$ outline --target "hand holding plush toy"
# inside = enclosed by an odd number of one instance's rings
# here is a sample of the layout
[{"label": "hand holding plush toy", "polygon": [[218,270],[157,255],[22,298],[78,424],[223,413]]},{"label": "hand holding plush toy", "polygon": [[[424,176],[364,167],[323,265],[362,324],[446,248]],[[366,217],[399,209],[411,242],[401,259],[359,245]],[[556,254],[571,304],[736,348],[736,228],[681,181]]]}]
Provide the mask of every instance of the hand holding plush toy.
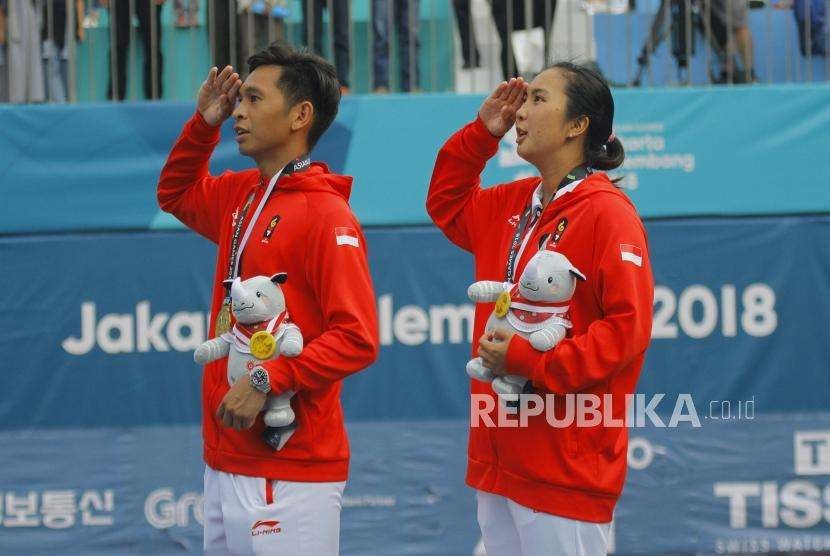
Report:
[{"label": "hand holding plush toy", "polygon": [[[486,281],[475,282],[468,289],[468,297],[475,302],[497,302],[494,310],[484,328],[488,333],[498,329],[514,332],[529,340],[532,346],[539,351],[548,351],[564,338],[568,329],[572,326],[568,312],[569,304],[576,287],[577,279],[586,280],[585,276],[561,253],[548,249],[541,249],[533,256],[524,269],[518,284],[506,282]],[[471,378],[492,383],[494,391],[506,400],[515,401],[518,394],[527,393],[528,382],[526,378],[515,375],[495,376],[491,370],[484,366],[481,356],[468,361],[466,369]]]},{"label": "hand holding plush toy", "polygon": [[[249,373],[263,362],[280,356],[295,357],[303,350],[303,337],[298,327],[290,322],[283,293],[279,285],[288,279],[284,272],[270,277],[256,276],[243,281],[239,278],[225,281],[225,285],[230,287],[232,310],[236,323],[233,328],[219,337],[206,341],[195,350],[194,359],[200,365],[228,356],[228,379],[230,386],[244,376],[247,381]],[[275,449],[281,449],[296,429],[295,416],[290,404],[294,392],[289,390],[278,395],[269,395],[266,403],[264,421],[267,427],[262,437]]]}]

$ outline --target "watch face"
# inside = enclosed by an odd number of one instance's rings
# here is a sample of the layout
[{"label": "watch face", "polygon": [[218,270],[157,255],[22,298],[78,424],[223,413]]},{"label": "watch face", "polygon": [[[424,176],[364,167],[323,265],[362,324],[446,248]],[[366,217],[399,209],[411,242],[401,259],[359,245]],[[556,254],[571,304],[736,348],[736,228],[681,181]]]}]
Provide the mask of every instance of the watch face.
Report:
[{"label": "watch face", "polygon": [[261,369],[255,369],[251,374],[251,382],[254,387],[261,391],[266,393],[270,390],[270,386],[267,373]]}]

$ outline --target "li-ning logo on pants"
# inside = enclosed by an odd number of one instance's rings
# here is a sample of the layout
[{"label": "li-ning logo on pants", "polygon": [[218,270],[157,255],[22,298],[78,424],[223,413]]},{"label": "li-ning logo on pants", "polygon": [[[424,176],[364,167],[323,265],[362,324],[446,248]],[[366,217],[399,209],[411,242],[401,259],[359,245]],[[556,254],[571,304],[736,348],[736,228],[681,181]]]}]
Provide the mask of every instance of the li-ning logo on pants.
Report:
[{"label": "li-ning logo on pants", "polygon": [[280,522],[275,520],[260,520],[253,524],[251,531],[252,536],[275,534],[281,532],[281,528],[278,527]]}]

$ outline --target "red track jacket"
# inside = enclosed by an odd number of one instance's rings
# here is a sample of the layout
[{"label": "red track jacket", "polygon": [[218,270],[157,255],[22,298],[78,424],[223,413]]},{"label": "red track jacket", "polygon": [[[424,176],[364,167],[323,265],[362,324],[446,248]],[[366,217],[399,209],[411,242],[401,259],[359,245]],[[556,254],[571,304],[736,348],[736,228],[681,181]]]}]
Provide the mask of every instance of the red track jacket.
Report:
[{"label": "red track jacket", "polygon": [[[283,449],[276,453],[259,438],[264,426],[261,415],[252,429],[239,431],[224,427],[214,414],[228,389],[225,358],[205,366],[203,376],[203,426],[205,462],[212,468],[231,473],[282,480],[320,482],[347,480],[349,451],[340,401],[341,379],[370,365],[378,354],[377,322],[374,291],[367,263],[366,244],[360,225],[347,204],[353,178],[332,174],[324,164],[313,163],[309,169],[282,177],[267,202],[244,250],[239,268],[241,278],[287,272],[288,280],[282,287],[289,312],[305,337],[305,348],[297,358],[278,358],[263,365],[269,373],[274,394],[293,388],[297,393],[291,402],[300,426]],[[241,172],[226,172],[217,177],[209,176],[208,161],[220,137],[220,128],[208,126],[198,111],[185,126],[161,173],[157,193],[160,207],[218,246],[211,311],[209,337],[213,337],[215,319],[225,294],[221,281],[226,278],[234,217],[253,190],[258,190],[242,228],[241,236],[267,186],[268,176],[260,186],[260,173],[254,169]],[[335,229],[344,228],[359,241],[338,242]],[[267,235],[269,225],[279,215],[276,227]]]},{"label": "red track jacket", "polygon": [[[564,217],[568,221],[557,247],[588,279],[578,283],[570,308],[573,330],[552,350],[542,354],[517,334],[509,344],[506,367],[509,372],[531,378],[537,393],[542,394],[613,394],[613,418],[623,418],[625,395],[634,392],[651,333],[653,285],[644,228],[632,204],[603,173],[594,173],[545,208],[516,269],[519,276],[545,233],[551,234]],[[623,487],[627,466],[627,432],[625,428],[577,427],[553,428],[542,413],[523,428],[470,427],[467,483],[474,488],[502,495],[535,510],[583,521],[608,522]],[[491,135],[479,119],[453,135],[438,154],[426,204],[433,221],[454,243],[475,255],[475,280],[505,280],[506,258],[519,221],[541,179],[534,177],[482,190],[479,177],[488,159],[497,152],[499,139]],[[494,305],[477,304],[475,316],[473,353]],[[473,380],[471,386],[473,394],[492,394],[491,385]],[[564,400],[555,396],[556,417],[564,418]]]}]

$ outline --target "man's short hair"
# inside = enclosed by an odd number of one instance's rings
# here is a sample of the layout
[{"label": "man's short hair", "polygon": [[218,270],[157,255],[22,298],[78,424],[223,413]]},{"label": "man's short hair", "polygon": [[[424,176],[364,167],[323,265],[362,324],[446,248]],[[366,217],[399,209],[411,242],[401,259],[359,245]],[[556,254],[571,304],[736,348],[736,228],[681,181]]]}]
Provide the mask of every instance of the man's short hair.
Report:
[{"label": "man's short hair", "polygon": [[289,108],[303,101],[310,101],[314,108],[313,118],[308,136],[309,149],[313,148],[319,139],[336,117],[341,96],[340,87],[335,68],[326,60],[304,48],[296,49],[284,42],[280,41],[272,44],[260,52],[251,56],[248,60],[249,73],[261,66],[275,65],[282,68],[281,76],[276,85],[282,92]]}]

